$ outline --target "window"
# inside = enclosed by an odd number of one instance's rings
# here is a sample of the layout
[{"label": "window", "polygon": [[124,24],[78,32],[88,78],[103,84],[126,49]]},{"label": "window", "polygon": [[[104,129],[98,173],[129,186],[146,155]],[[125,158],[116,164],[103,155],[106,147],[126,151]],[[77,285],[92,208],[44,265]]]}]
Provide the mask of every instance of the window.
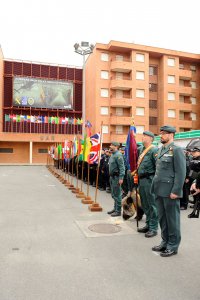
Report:
[{"label": "window", "polygon": [[149,117],[149,125],[157,125],[157,117]]},{"label": "window", "polygon": [[196,105],[196,97],[191,97],[191,103],[194,105]]},{"label": "window", "polygon": [[43,153],[44,154],[48,153],[48,149],[38,149],[38,153]]},{"label": "window", "polygon": [[179,64],[179,69],[184,69],[184,64]]},{"label": "window", "polygon": [[175,59],[173,58],[168,58],[168,66],[175,66]]},{"label": "window", "polygon": [[157,92],[157,84],[151,83],[149,83],[149,91],[152,92]]},{"label": "window", "polygon": [[116,107],[116,115],[121,116],[123,115],[123,108],[119,107]]},{"label": "window", "polygon": [[140,126],[136,126],[136,133],[141,134],[143,134],[145,126],[143,125],[138,125]]},{"label": "window", "polygon": [[144,54],[138,53],[136,53],[136,61],[139,62],[144,62],[145,57]]},{"label": "window", "polygon": [[0,153],[13,153],[13,148],[0,148]]},{"label": "window", "polygon": [[144,98],[145,92],[143,89],[136,89],[136,97],[140,98]]},{"label": "window", "polygon": [[168,117],[171,118],[175,118],[176,117],[176,113],[175,110],[171,109],[169,109],[168,112]]},{"label": "window", "polygon": [[175,93],[173,92],[168,92],[168,100],[172,101],[175,100]]},{"label": "window", "polygon": [[116,73],[116,77],[114,77],[118,80],[123,80],[123,73],[117,72]]},{"label": "window", "polygon": [[192,65],[190,66],[190,70],[194,71],[195,73],[196,71],[196,66]]},{"label": "window", "polygon": [[175,76],[173,75],[168,75],[168,83],[170,84],[175,83]]},{"label": "window", "polygon": [[101,97],[108,97],[108,89],[101,89]]},{"label": "window", "polygon": [[149,69],[149,74],[150,76],[157,75],[157,67],[154,66],[150,66]]},{"label": "window", "polygon": [[123,61],[124,59],[125,58],[121,55],[116,55],[116,61]]},{"label": "window", "polygon": [[149,108],[152,109],[157,109],[157,100],[149,100]]},{"label": "window", "polygon": [[145,109],[142,107],[136,107],[136,115],[140,116],[144,116]]},{"label": "window", "polygon": [[108,125],[103,125],[102,128],[102,133],[104,134],[108,134],[109,130]]},{"label": "window", "polygon": [[196,121],[197,119],[197,114],[195,113],[191,113],[191,117],[192,121]]},{"label": "window", "polygon": [[185,119],[185,115],[184,112],[180,111],[179,114],[179,118],[180,120],[184,120]]},{"label": "window", "polygon": [[118,134],[122,134],[123,132],[123,126],[121,125],[116,125],[116,133]]},{"label": "window", "polygon": [[180,78],[179,82],[179,86],[184,86],[185,84],[184,80],[181,80]]},{"label": "window", "polygon": [[116,98],[119,98],[117,99],[122,98],[123,98],[123,90],[116,90]]},{"label": "window", "polygon": [[108,107],[101,107],[100,110],[101,115],[108,115]]},{"label": "window", "polygon": [[185,99],[183,95],[180,95],[179,97],[179,101],[184,103]]},{"label": "window", "polygon": [[109,55],[106,53],[101,53],[101,60],[104,61],[109,61]]},{"label": "window", "polygon": [[140,80],[144,80],[144,72],[142,71],[136,71],[136,79]]},{"label": "window", "polygon": [[197,86],[195,81],[191,81],[191,85],[192,89],[196,89],[197,87]]},{"label": "window", "polygon": [[107,71],[101,71],[101,79],[108,79],[109,77],[109,72]]}]

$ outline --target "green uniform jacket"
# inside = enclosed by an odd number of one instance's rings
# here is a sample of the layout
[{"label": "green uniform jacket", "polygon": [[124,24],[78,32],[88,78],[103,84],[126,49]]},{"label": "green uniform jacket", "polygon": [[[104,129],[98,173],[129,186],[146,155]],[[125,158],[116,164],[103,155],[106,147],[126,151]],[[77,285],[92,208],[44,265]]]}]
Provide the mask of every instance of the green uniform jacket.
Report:
[{"label": "green uniform jacket", "polygon": [[153,181],[152,186],[152,190],[157,196],[164,197],[169,197],[172,192],[182,198],[182,190],[184,182],[186,175],[186,159],[184,154],[181,148],[172,143],[163,150],[163,147],[160,148],[158,152],[156,166],[156,172]]},{"label": "green uniform jacket", "polygon": [[[138,169],[138,176],[143,175],[148,173],[153,175],[153,173],[155,173],[156,166],[156,162],[158,149],[155,147],[153,147],[147,152],[142,161]],[[140,156],[145,149],[145,147],[141,147],[139,153]]]},{"label": "green uniform jacket", "polygon": [[123,179],[125,174],[125,170],[124,161],[122,154],[118,151],[114,152],[113,152],[110,158],[109,163],[109,175],[112,176],[114,175],[119,176],[119,179]]}]

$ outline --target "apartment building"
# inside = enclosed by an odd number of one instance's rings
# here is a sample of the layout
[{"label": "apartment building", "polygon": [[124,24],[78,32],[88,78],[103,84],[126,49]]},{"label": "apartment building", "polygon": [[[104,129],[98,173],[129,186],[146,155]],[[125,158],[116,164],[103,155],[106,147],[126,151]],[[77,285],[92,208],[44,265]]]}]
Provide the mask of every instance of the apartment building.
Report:
[{"label": "apartment building", "polygon": [[99,131],[103,121],[103,143],[110,143],[112,140],[121,142],[125,142],[130,125],[133,118],[137,131],[137,140],[141,141],[141,135],[145,129],[152,131],[155,135],[159,134],[159,128],[164,124],[174,125],[180,132],[200,129],[200,55],[178,51],[170,50],[147,46],[113,41],[108,44],[101,44],[97,43],[92,53],[86,61],[86,118],[90,120],[93,126],[93,131]]}]

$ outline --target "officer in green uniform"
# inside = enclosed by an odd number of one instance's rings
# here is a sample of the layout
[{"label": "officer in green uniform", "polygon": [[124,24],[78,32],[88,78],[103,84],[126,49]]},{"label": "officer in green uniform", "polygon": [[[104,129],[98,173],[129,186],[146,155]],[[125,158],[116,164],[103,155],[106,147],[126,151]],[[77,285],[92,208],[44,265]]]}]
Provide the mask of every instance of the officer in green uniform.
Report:
[{"label": "officer in green uniform", "polygon": [[156,196],[156,202],[158,210],[159,221],[161,229],[161,235],[162,239],[161,244],[152,248],[153,251],[160,252],[160,256],[167,257],[177,254],[179,245],[181,240],[180,223],[180,199],[182,196],[182,190],[186,174],[186,160],[182,149],[173,143],[174,135],[176,131],[175,127],[166,125],[161,127],[160,130],[161,142],[163,145],[158,152],[156,166],[156,171],[152,185],[152,190]]},{"label": "officer in green uniform", "polygon": [[120,145],[118,142],[112,142],[110,146],[110,148],[112,152],[112,154],[109,161],[109,171],[110,179],[111,193],[112,197],[114,200],[114,209],[108,212],[112,217],[116,217],[121,215],[121,208],[122,194],[121,187],[125,173],[125,169],[124,162],[122,155],[118,150]]},{"label": "officer in green uniform", "polygon": [[143,145],[140,149],[138,163],[138,167],[137,171],[139,179],[139,192],[141,199],[142,208],[146,216],[146,226],[138,229],[138,232],[145,233],[145,237],[149,238],[157,235],[158,225],[158,218],[157,209],[155,201],[155,195],[151,191],[151,187],[153,178],[155,174],[156,164],[156,160],[158,149],[152,145],[154,138],[154,134],[149,131],[144,131],[142,141]]}]

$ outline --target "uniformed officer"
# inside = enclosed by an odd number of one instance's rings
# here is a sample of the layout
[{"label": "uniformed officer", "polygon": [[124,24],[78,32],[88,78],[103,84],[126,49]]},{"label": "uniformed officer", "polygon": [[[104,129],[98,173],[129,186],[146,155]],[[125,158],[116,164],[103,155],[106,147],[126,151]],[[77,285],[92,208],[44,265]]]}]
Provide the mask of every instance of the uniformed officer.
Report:
[{"label": "uniformed officer", "polygon": [[177,254],[179,245],[181,240],[180,223],[180,199],[182,196],[182,190],[186,174],[186,160],[182,149],[173,143],[174,135],[176,131],[175,127],[166,125],[161,127],[160,130],[161,142],[163,145],[158,152],[156,166],[156,171],[152,185],[152,190],[156,196],[156,202],[158,210],[159,221],[161,229],[161,235],[162,239],[161,244],[152,248],[153,251],[158,251],[162,257],[168,257]]},{"label": "uniformed officer", "polygon": [[125,173],[124,161],[122,155],[118,150],[118,149],[120,145],[118,142],[112,142],[110,146],[110,148],[112,152],[112,154],[109,161],[109,171],[110,179],[111,193],[112,197],[114,200],[114,207],[111,211],[107,212],[113,217],[116,217],[121,215],[121,206],[122,196],[121,187]]},{"label": "uniformed officer", "polygon": [[140,193],[142,207],[146,216],[146,226],[138,229],[138,232],[145,233],[145,237],[149,238],[157,235],[158,225],[158,216],[154,193],[151,192],[151,187],[153,178],[155,174],[156,164],[156,160],[158,149],[152,145],[154,138],[154,134],[149,131],[144,131],[143,134],[142,141],[143,145],[140,149],[138,163],[138,167],[137,171],[139,179],[139,195]]}]

